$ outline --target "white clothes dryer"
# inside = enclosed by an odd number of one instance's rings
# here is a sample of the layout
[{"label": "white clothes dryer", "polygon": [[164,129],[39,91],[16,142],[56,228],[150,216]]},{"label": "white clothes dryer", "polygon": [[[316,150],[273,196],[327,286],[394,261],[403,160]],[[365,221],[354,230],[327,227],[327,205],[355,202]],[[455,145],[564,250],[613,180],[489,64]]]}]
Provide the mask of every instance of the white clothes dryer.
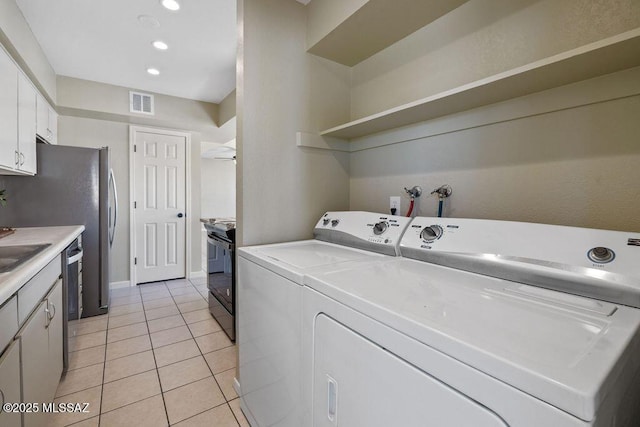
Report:
[{"label": "white clothes dryer", "polygon": [[240,248],[238,252],[238,329],[239,375],[241,406],[252,426],[284,426],[299,427],[307,423],[302,398],[302,284],[304,275],[311,272],[326,272],[395,257],[399,254],[399,242],[411,218],[364,212],[328,212],[319,220],[314,229],[315,239],[309,240]]},{"label": "white clothes dryer", "polygon": [[305,401],[311,409],[312,426],[443,426],[580,427],[591,426],[624,427],[640,426],[640,300],[640,234],[523,223],[465,219],[417,218],[410,225],[401,241],[402,258],[306,276],[303,298]]}]

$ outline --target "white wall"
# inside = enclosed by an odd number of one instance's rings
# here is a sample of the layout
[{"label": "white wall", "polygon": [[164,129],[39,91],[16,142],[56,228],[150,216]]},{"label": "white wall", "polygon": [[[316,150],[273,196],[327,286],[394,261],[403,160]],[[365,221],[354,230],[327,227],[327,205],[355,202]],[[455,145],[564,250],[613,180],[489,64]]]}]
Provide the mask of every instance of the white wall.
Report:
[{"label": "white wall", "polygon": [[[450,184],[454,190],[445,215],[527,221],[623,230],[640,231],[640,169],[636,166],[640,160],[640,114],[640,69],[634,69],[563,87],[368,137],[352,143],[359,151],[351,154],[350,209],[388,210],[389,196],[401,195],[405,186],[421,185],[428,192],[442,184]],[[640,2],[629,0],[585,1],[581,0],[543,1],[472,0],[448,15],[354,67],[352,87],[352,119],[407,102],[562,51],[635,28],[640,27]],[[436,215],[437,200],[425,194],[420,201],[420,215]],[[394,144],[371,149],[381,141]],[[402,212],[406,212],[408,200],[403,198]]]},{"label": "white wall", "polygon": [[238,241],[241,246],[246,245],[310,238],[313,225],[325,210],[348,209],[349,179],[349,154],[296,147],[296,131],[314,132],[348,119],[349,107],[349,68],[306,54],[306,11],[303,5],[291,0],[239,0],[239,39],[237,77],[237,195]]},{"label": "white wall", "polygon": [[201,169],[200,210],[202,218],[232,217],[236,217],[236,167],[233,161],[206,159],[200,158]]},{"label": "white wall", "polygon": [[14,0],[0,0],[0,42],[41,92],[49,101],[55,104],[56,100],[56,75],[47,58]]}]

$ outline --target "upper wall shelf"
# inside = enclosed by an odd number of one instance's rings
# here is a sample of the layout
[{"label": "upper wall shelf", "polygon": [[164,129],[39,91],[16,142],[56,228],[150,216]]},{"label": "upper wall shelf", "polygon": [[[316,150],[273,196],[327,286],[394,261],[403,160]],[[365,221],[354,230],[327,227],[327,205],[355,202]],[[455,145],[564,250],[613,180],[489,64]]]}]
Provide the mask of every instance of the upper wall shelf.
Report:
[{"label": "upper wall shelf", "polygon": [[640,28],[630,31],[559,54],[440,93],[372,115],[323,131],[319,135],[348,139],[360,137],[428,120],[557,87],[622,70],[640,66]]},{"label": "upper wall shelf", "polygon": [[348,66],[353,66],[377,53],[460,6],[469,0],[406,0],[384,1],[375,0],[366,2],[351,15],[308,48],[308,52]]}]

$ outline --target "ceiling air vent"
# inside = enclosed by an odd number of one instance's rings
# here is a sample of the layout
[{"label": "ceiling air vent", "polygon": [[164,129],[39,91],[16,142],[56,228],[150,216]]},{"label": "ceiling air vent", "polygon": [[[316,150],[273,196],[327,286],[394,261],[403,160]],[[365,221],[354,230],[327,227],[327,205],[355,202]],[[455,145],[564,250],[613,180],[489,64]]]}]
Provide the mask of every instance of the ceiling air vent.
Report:
[{"label": "ceiling air vent", "polygon": [[130,91],[130,112],[137,113],[147,114],[152,115],[154,114],[154,99],[153,95],[137,92]]}]

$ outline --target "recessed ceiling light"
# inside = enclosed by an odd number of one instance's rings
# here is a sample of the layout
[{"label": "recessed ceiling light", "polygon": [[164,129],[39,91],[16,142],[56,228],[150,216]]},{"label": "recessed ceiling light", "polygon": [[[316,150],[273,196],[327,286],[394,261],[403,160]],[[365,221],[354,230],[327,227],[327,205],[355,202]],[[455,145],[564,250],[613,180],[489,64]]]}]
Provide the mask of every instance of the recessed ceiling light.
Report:
[{"label": "recessed ceiling light", "polygon": [[180,9],[180,4],[175,0],[161,0],[161,4],[166,8],[172,11],[176,11]]},{"label": "recessed ceiling light", "polygon": [[152,42],[153,47],[159,50],[166,50],[168,49],[168,45],[164,42],[159,40]]},{"label": "recessed ceiling light", "polygon": [[160,71],[158,69],[154,68],[148,68],[147,71],[150,74],[156,76],[160,74]]},{"label": "recessed ceiling light", "polygon": [[160,27],[160,23],[159,22],[155,17],[148,15],[139,15],[137,18],[138,20],[143,26],[151,28],[156,28]]}]

